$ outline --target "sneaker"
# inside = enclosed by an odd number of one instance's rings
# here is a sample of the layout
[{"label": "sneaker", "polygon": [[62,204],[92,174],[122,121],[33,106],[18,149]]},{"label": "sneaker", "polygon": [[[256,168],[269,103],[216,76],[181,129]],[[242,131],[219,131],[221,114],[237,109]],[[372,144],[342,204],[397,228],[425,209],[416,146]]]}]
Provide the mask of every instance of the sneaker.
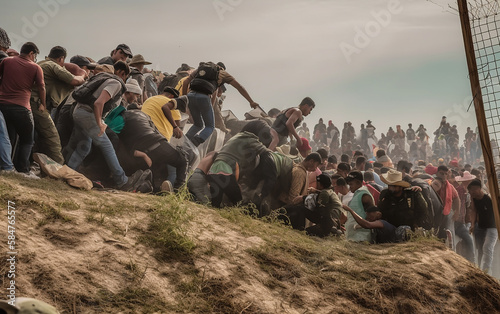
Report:
[{"label": "sneaker", "polygon": [[143,173],[143,171],[141,170],[137,170],[132,176],[128,177],[128,179],[126,183],[118,188],[119,190],[126,191],[131,191],[133,190],[135,185],[137,182],[141,177]]},{"label": "sneaker", "polygon": [[168,193],[173,192],[173,187],[171,182],[167,180],[165,180],[161,185],[161,192],[166,192]]},{"label": "sneaker", "polygon": [[145,183],[149,183],[152,187],[151,181],[152,183],[152,173],[150,169],[146,169],[148,170],[144,170],[142,174],[139,178],[134,184],[132,189],[134,192],[139,191],[139,187],[145,184]]},{"label": "sneaker", "polygon": [[27,173],[20,173],[22,177],[29,179],[38,180],[41,178],[36,175],[36,174],[31,171]]},{"label": "sneaker", "polygon": [[19,174],[14,167],[13,169],[7,170],[4,169],[0,170],[0,174]]},{"label": "sneaker", "polygon": [[138,193],[149,193],[153,192],[153,187],[150,181],[144,181],[143,183],[138,186],[135,190]]}]

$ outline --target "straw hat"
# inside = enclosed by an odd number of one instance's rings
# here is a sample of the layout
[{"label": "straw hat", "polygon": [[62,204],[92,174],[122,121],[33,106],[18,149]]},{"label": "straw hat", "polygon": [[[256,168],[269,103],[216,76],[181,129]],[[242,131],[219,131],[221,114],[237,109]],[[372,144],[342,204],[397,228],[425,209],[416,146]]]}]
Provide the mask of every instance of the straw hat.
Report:
[{"label": "straw hat", "polygon": [[474,175],[470,174],[470,172],[468,171],[464,171],[463,176],[457,176],[455,177],[455,181],[460,182],[470,181],[475,179],[477,177]]},{"label": "straw hat", "polygon": [[137,54],[133,56],[129,64],[131,66],[139,64],[148,65],[153,64],[150,62],[146,61],[142,55],[141,54]]},{"label": "straw hat", "polygon": [[391,169],[386,173],[381,175],[381,180],[388,185],[399,186],[406,188],[410,187],[410,183],[407,182],[402,180],[402,173],[398,171]]}]

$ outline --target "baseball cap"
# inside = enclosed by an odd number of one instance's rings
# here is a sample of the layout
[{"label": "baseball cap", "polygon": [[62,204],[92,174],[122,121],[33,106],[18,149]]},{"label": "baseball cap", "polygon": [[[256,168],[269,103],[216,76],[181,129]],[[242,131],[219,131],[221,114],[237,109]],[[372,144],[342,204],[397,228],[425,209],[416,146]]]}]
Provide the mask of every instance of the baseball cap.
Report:
[{"label": "baseball cap", "polygon": [[301,146],[297,146],[297,150],[300,152],[304,152],[310,150],[312,150],[312,148],[309,143],[309,142],[306,138],[302,137],[301,136],[302,144]]},{"label": "baseball cap", "polygon": [[316,182],[320,183],[323,187],[323,188],[327,189],[330,188],[332,182],[331,181],[331,177],[326,174],[322,173],[316,177]]},{"label": "baseball cap", "polygon": [[174,99],[175,98],[179,97],[180,94],[179,91],[172,87],[168,86],[164,88],[163,92],[166,92],[171,94],[174,95]]},{"label": "baseball cap", "polygon": [[363,182],[363,176],[361,172],[357,171],[351,171],[346,178],[346,182],[348,183],[354,180],[356,180],[362,182]]},{"label": "baseball cap", "polygon": [[81,67],[83,66],[87,66],[90,69],[96,69],[94,68],[98,65],[95,63],[91,63],[86,57],[79,55],[75,55],[70,59],[70,63],[76,64],[77,65]]},{"label": "baseball cap", "polygon": [[119,44],[116,48],[115,50],[122,50],[126,55],[127,53],[128,57],[133,58],[133,55],[129,46],[125,44]]}]

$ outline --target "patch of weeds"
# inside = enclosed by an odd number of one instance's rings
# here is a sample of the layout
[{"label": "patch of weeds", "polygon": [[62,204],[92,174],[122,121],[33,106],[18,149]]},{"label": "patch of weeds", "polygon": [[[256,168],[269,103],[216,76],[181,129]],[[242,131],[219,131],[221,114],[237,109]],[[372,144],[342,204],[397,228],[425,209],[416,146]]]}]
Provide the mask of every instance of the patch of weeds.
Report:
[{"label": "patch of weeds", "polygon": [[220,278],[213,278],[205,279],[204,277],[194,276],[190,280],[181,282],[177,287],[178,292],[187,297],[179,301],[179,306],[185,309],[189,312],[208,313],[258,313],[259,309],[251,303],[243,304],[237,301],[233,292],[237,284],[228,280]]},{"label": "patch of weeds", "polygon": [[99,308],[102,313],[118,313],[116,312],[135,310],[141,313],[147,313],[164,312],[171,307],[156,293],[146,288],[139,288],[130,286],[123,289],[116,293],[113,293],[107,290],[101,290],[97,293]]},{"label": "patch of weeds", "polygon": [[91,223],[95,223],[99,225],[104,225],[105,223],[105,217],[102,213],[97,216],[95,215],[96,214],[90,213],[85,216],[87,222]]},{"label": "patch of weeds", "polygon": [[161,198],[158,202],[156,210],[150,213],[150,222],[146,231],[140,238],[140,241],[151,247],[157,249],[156,258],[162,261],[173,259],[182,259],[190,256],[195,246],[194,242],[188,237],[186,228],[190,221],[191,217],[187,212],[186,207],[175,195],[169,195]]},{"label": "patch of weeds", "polygon": [[64,222],[68,222],[72,221],[72,219],[62,213],[61,209],[50,206],[43,203],[42,203],[38,205],[44,216],[42,219],[38,220],[38,225],[39,227],[44,225],[50,222],[56,221],[58,220]]},{"label": "patch of weeds", "polygon": [[66,200],[64,201],[56,202],[55,205],[56,206],[63,209],[68,210],[76,210],[80,209],[80,205],[75,202],[71,200]]}]

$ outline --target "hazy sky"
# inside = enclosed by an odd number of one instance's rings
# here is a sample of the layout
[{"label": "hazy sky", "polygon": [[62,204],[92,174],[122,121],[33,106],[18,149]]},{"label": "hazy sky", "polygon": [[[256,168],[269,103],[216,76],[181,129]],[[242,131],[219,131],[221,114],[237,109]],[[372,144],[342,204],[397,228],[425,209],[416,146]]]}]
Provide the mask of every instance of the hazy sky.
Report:
[{"label": "hazy sky", "polygon": [[[325,121],[332,120],[340,128],[345,121],[352,121],[358,131],[360,124],[371,118],[377,129],[377,135],[391,126],[423,123],[430,132],[437,128],[442,115],[446,115],[452,124],[457,124],[462,140],[467,126],[476,126],[474,113],[466,111],[472,98],[470,88],[458,14],[452,14],[434,3],[424,0],[210,0],[157,1],[107,0],[46,0],[34,1],[19,0],[3,3],[0,15],[0,26],[9,33],[15,50],[26,40],[34,41],[41,50],[40,58],[46,55],[52,46],[61,45],[67,48],[69,56],[80,54],[98,59],[106,55],[120,43],[128,43],[134,54],[140,53],[153,64],[152,69],[173,72],[184,62],[194,66],[201,61],[223,61],[232,75],[248,90],[250,94],[265,110],[295,106],[307,95],[316,101],[316,107],[305,121],[312,127],[321,116]],[[230,86],[224,106],[240,117],[250,108],[247,102]]]}]

